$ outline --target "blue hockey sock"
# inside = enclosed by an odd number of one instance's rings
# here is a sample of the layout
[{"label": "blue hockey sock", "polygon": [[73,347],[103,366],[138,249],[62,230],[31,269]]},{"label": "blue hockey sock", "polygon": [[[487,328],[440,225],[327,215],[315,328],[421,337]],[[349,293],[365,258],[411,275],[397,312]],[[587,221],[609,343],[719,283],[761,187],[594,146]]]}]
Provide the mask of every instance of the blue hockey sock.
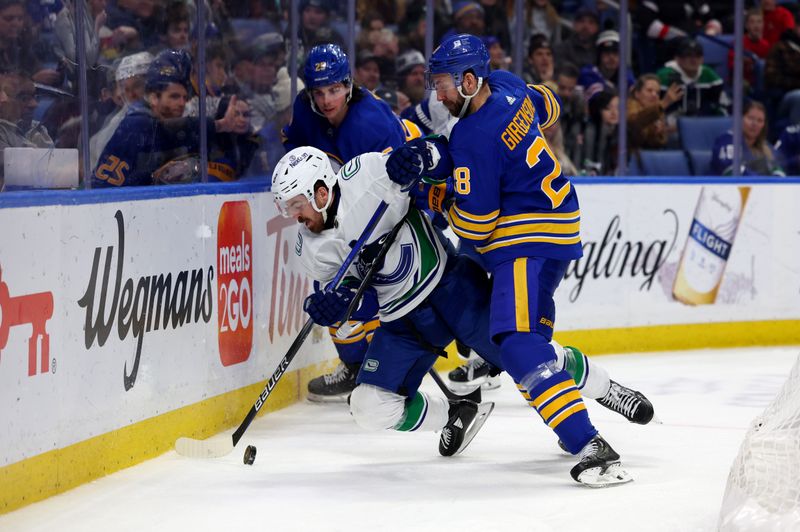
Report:
[{"label": "blue hockey sock", "polygon": [[530,405],[535,408],[543,420],[558,436],[570,452],[574,454],[578,453],[597,433],[589,418],[585,405],[576,386],[575,382],[567,372],[562,370],[541,380],[529,390],[521,383],[516,384],[523,396]]}]

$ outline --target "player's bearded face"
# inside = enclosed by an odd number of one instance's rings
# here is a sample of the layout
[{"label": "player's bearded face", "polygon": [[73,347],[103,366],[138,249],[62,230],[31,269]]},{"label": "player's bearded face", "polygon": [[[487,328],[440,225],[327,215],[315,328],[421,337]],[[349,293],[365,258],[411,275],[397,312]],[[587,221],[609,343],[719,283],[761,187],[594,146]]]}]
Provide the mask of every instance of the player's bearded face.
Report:
[{"label": "player's bearded face", "polygon": [[307,198],[303,195],[299,195],[287,201],[284,208],[286,213],[289,217],[293,218],[299,223],[303,223],[312,233],[320,233],[324,228],[324,221],[321,213],[315,210]]},{"label": "player's bearded face", "polygon": [[458,117],[462,106],[465,100],[458,92],[454,82],[453,77],[449,74],[432,74],[429,80],[429,87],[436,91],[437,99],[447,108],[451,115]]}]

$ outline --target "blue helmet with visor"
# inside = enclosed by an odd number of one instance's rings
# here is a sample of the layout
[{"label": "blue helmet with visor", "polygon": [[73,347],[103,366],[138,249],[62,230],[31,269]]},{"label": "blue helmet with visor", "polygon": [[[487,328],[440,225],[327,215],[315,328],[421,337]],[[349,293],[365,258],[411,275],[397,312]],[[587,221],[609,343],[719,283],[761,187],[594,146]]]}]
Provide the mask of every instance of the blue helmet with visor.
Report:
[{"label": "blue helmet with visor", "polygon": [[[445,39],[433,52],[428,62],[428,69],[426,73],[426,79],[427,87],[432,90],[443,90],[449,88],[457,88],[458,92],[465,100],[458,118],[463,117],[471,99],[475,96],[490,73],[489,60],[489,54],[483,42],[480,38],[470,34],[458,34]],[[471,72],[478,78],[478,87],[472,95],[463,94],[462,85],[465,72]],[[452,81],[452,86],[447,78],[442,79],[441,74],[449,74]]]},{"label": "blue helmet with visor", "polygon": [[351,101],[353,86],[349,62],[347,56],[338,45],[329,43],[315,46],[309,51],[304,68],[304,79],[312,110],[319,115],[324,116],[317,107],[313,97],[314,89],[342,82],[347,88],[348,92],[346,102]]}]

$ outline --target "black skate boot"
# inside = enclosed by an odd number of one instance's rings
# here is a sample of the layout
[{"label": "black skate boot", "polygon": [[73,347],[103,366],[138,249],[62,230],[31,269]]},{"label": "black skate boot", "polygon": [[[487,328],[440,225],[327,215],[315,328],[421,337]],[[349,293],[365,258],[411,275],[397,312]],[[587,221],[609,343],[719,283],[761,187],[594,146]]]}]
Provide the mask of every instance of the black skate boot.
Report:
[{"label": "black skate boot", "polygon": [[654,417],[654,411],[652,403],[641,393],[623,386],[612,380],[611,385],[608,392],[604,397],[597,400],[600,404],[609,409],[620,414],[633,423],[645,425],[649,423]]},{"label": "black skate boot", "polygon": [[450,402],[449,415],[448,421],[441,431],[439,446],[439,451],[442,456],[452,456],[463,451],[475,436],[485,422],[494,407],[494,402],[482,403],[478,404],[464,399]]},{"label": "black skate boot", "polygon": [[451,389],[460,393],[463,393],[479,386],[484,390],[492,390],[500,387],[500,379],[499,372],[490,364],[480,357],[476,356],[471,358],[463,365],[449,372],[448,377]]},{"label": "black skate boot", "polygon": [[575,481],[591,487],[603,487],[630,482],[634,479],[620,466],[620,457],[602,437],[598,434],[586,444],[579,454],[579,462],[571,469],[570,474]]},{"label": "black skate boot", "polygon": [[357,363],[348,364],[341,361],[333,372],[310,380],[308,384],[308,400],[314,402],[346,402],[349,395],[356,386],[356,379],[361,365]]}]

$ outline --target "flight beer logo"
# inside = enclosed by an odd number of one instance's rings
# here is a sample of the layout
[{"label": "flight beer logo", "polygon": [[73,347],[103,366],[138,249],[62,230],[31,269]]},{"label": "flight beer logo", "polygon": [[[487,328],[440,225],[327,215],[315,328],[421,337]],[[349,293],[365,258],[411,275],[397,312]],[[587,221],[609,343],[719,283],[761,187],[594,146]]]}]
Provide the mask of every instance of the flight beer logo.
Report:
[{"label": "flight beer logo", "polygon": [[220,357],[223,366],[229,366],[243,362],[248,359],[252,349],[253,327],[253,316],[252,231],[251,212],[247,201],[224,202],[221,208],[218,220],[218,244],[217,251],[218,285],[218,338]]},{"label": "flight beer logo", "polygon": [[2,280],[2,268],[0,268],[0,352],[7,346],[11,327],[31,325],[32,329],[28,341],[28,376],[34,376],[37,372],[37,355],[41,346],[41,360],[39,372],[44,374],[50,372],[49,357],[49,335],[46,330],[46,324],[53,316],[54,302],[52,292],[43,292],[21,295],[11,296],[8,285]]}]

